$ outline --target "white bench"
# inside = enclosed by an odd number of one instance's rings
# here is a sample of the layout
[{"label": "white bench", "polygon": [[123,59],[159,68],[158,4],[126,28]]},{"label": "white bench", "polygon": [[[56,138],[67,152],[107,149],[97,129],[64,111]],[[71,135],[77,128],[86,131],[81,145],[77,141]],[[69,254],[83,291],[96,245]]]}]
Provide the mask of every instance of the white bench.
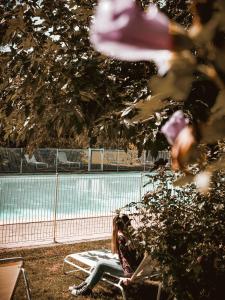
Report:
[{"label": "white bench", "polygon": [[[88,274],[90,274],[92,270],[96,265],[99,260],[103,259],[107,259],[119,263],[118,255],[112,254],[110,250],[104,249],[99,250],[94,250],[77,253],[68,255],[64,258],[63,267],[64,274],[74,273],[75,272],[82,271]],[[137,269],[131,278],[131,283],[139,279],[155,277],[158,273],[152,271],[153,268],[151,267],[149,258],[147,255],[142,261]],[[109,273],[104,273],[101,280],[110,284],[120,289],[124,300],[126,300],[126,295],[122,283],[125,277],[120,277],[113,275]],[[157,300],[160,300],[161,291],[162,285],[160,281],[155,281],[158,287]],[[66,265],[72,267],[72,269],[66,271]]]}]

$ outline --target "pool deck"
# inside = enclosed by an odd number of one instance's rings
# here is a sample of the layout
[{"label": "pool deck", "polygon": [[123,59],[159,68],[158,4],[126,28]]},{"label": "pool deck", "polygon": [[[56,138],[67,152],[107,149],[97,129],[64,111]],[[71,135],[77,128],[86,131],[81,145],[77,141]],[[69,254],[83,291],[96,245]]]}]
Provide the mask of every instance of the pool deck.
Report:
[{"label": "pool deck", "polygon": [[63,243],[80,242],[89,240],[105,239],[110,238],[112,229],[112,220],[113,216],[98,216],[100,217],[80,218],[67,220],[47,221],[40,222],[24,223],[10,224],[0,225],[0,249],[8,248],[32,246],[36,246],[49,244],[54,243]]}]

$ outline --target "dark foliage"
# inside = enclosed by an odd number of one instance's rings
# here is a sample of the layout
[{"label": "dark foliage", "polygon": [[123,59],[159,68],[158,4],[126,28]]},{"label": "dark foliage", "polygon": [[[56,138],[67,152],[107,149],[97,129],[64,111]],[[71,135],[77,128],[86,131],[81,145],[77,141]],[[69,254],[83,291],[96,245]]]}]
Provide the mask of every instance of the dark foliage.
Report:
[{"label": "dark foliage", "polygon": [[[140,223],[137,229],[132,232],[134,242],[136,242],[141,251],[145,250],[154,258],[160,262],[162,278],[165,286],[170,293],[173,299],[200,300],[218,300],[222,298],[225,292],[224,282],[225,278],[225,205],[224,197],[225,193],[224,173],[219,173],[215,174],[213,179],[214,185],[208,198],[197,193],[194,186],[190,185],[184,189],[174,188],[172,182],[174,179],[171,173],[161,168],[159,172],[149,177],[149,188],[150,192],[145,195],[140,203],[131,203],[127,209],[134,213],[134,218],[140,217]],[[154,183],[155,190],[151,191]]]}]

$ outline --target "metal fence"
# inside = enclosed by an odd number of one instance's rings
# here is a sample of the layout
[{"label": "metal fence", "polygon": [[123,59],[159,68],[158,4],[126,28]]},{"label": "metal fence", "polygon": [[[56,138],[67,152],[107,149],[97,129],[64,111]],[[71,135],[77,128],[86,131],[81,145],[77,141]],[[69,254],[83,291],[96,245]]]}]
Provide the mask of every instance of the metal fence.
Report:
[{"label": "metal fence", "polygon": [[122,150],[108,149],[95,149],[91,148],[87,149],[51,149],[47,148],[43,149],[38,149],[31,155],[27,154],[23,148],[0,148],[0,174],[13,173],[25,174],[28,173],[63,173],[67,172],[74,173],[106,171],[148,171],[154,164],[154,162],[160,158],[167,159],[170,163],[169,152],[167,151],[159,151],[158,156],[153,158],[150,153],[144,150],[140,158],[138,156],[138,152],[134,150],[129,150],[126,152]]},{"label": "metal fence", "polygon": [[32,245],[53,242],[62,242],[75,241],[87,239],[96,239],[110,236],[111,232],[112,218],[115,210],[133,201],[138,201],[147,190],[156,188],[152,185],[149,185],[145,188],[142,187],[147,179],[142,173],[128,172],[124,173],[74,174],[37,175],[5,176],[0,176],[0,247],[9,247],[27,245]]}]

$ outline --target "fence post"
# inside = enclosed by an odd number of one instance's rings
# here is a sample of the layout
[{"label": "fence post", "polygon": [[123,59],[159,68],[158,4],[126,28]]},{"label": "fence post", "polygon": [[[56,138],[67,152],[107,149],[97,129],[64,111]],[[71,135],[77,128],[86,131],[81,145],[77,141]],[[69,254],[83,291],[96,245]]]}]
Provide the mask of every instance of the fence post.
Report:
[{"label": "fence post", "polygon": [[59,176],[57,172],[56,174],[56,181],[55,190],[54,209],[53,207],[54,211],[53,222],[54,222],[53,227],[54,232],[53,233],[53,242],[56,243],[57,243],[56,239],[57,227],[57,213],[58,203],[58,199],[59,183]]},{"label": "fence post", "polygon": [[23,148],[20,149],[21,154],[20,161],[20,174],[22,174],[23,162]]},{"label": "fence post", "polygon": [[104,170],[104,148],[101,148],[100,152],[101,150],[100,154],[101,152],[101,169],[102,173]]},{"label": "fence post", "polygon": [[91,170],[92,157],[91,159],[92,152],[90,146],[88,149],[88,172],[92,171]]},{"label": "fence post", "polygon": [[58,149],[57,147],[56,152],[55,162],[56,166],[56,174],[58,174]]},{"label": "fence post", "polygon": [[143,151],[143,155],[144,157],[143,156],[144,159],[143,163],[144,167],[144,173],[146,169],[146,150]]},{"label": "fence post", "polygon": [[119,148],[117,151],[117,171],[118,173],[119,165]]},{"label": "fence post", "polygon": [[142,192],[143,182],[142,178],[143,174],[141,172],[140,181],[140,186],[139,190],[140,196],[140,202],[142,199]]}]

